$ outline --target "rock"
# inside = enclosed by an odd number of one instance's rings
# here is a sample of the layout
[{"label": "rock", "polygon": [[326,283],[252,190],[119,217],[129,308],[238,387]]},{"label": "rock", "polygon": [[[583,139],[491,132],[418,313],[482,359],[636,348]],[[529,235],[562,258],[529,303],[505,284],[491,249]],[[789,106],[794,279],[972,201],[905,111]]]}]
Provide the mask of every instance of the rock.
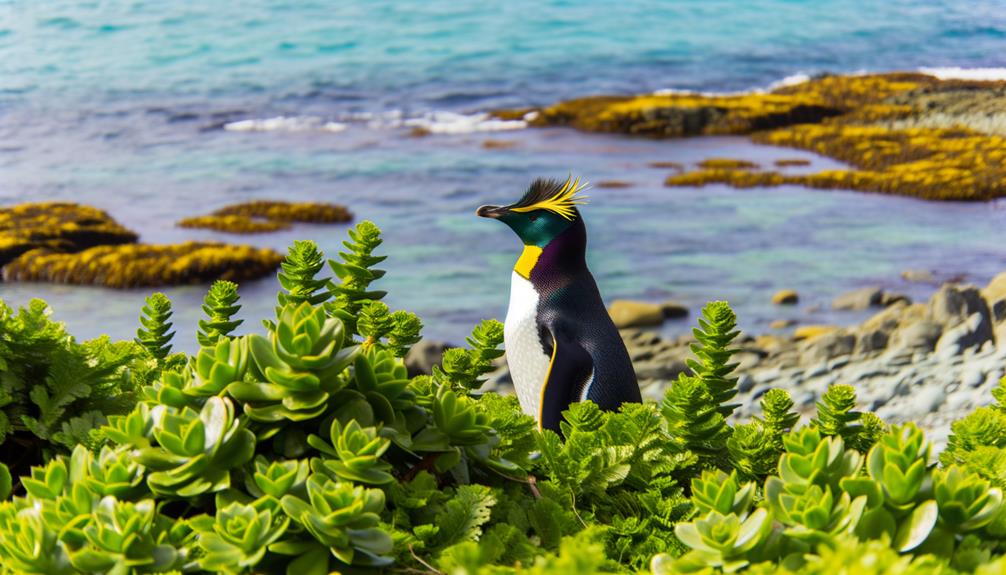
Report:
[{"label": "rock", "polygon": [[843,330],[833,330],[805,341],[801,349],[801,361],[806,364],[826,361],[839,356],[848,355],[854,351],[856,343],[856,336]]},{"label": "rock", "polygon": [[968,317],[965,321],[945,331],[936,344],[935,351],[941,357],[945,358],[959,355],[966,350],[978,348],[993,337],[992,327],[987,314],[976,312]]},{"label": "rock", "polygon": [[780,319],[772,321],[769,325],[769,329],[785,329],[791,327],[797,323],[796,320],[790,319]]},{"label": "rock", "polygon": [[990,320],[990,312],[986,302],[977,288],[970,285],[945,284],[930,298],[928,306],[929,317],[935,322],[949,328],[958,325],[977,313]]},{"label": "rock", "polygon": [[742,373],[738,378],[737,384],[737,388],[740,393],[745,393],[749,392],[753,388],[755,383],[753,378],[747,373]]},{"label": "rock", "polygon": [[778,305],[793,305],[799,303],[799,296],[797,292],[789,289],[785,289],[775,293],[772,298],[772,303]]},{"label": "rock", "polygon": [[861,331],[858,335],[855,353],[864,355],[883,350],[887,347],[890,337],[890,331],[883,329],[874,329],[876,330]]},{"label": "rock", "polygon": [[912,300],[905,294],[884,291],[881,300],[881,306],[886,307],[899,303],[910,304]]},{"label": "rock", "polygon": [[432,373],[433,366],[440,365],[444,351],[451,346],[444,342],[427,339],[423,339],[411,347],[404,359],[404,363],[408,371],[409,377],[414,377],[418,375],[428,375]]},{"label": "rock", "polygon": [[614,300],[609,309],[609,314],[617,328],[658,326],[662,324],[665,318],[662,306],[651,303],[628,300]]},{"label": "rock", "polygon": [[837,326],[825,325],[807,325],[795,329],[793,334],[794,340],[810,340],[835,331],[839,329]]},{"label": "rock", "polygon": [[683,360],[677,359],[670,361],[647,361],[635,364],[634,367],[636,375],[639,380],[660,380],[671,381],[676,380],[679,375],[689,369]]},{"label": "rock", "polygon": [[1002,272],[994,277],[982,291],[982,294],[992,309],[995,322],[1000,322],[1006,319],[1006,272]]},{"label": "rock", "polygon": [[888,348],[900,352],[906,352],[910,353],[918,351],[931,352],[942,334],[942,326],[930,320],[921,320],[899,328],[893,333],[889,342]]},{"label": "rock", "polygon": [[911,282],[928,283],[934,283],[935,279],[934,275],[930,270],[920,269],[909,269],[901,272],[901,277],[907,281]]},{"label": "rock", "polygon": [[67,202],[41,202],[20,204],[0,209],[0,266],[5,265],[26,252],[40,248],[52,253],[63,252],[79,252],[95,246],[132,244],[138,241],[138,235],[122,226],[104,211],[93,207]]},{"label": "rock", "polygon": [[667,319],[675,319],[687,317],[689,315],[689,311],[688,307],[681,303],[673,300],[668,300],[659,305],[663,313],[663,317]]},{"label": "rock", "polygon": [[910,403],[910,407],[914,413],[921,415],[935,411],[944,402],[946,395],[941,385],[937,384],[930,384],[916,391],[907,398]]},{"label": "rock", "polygon": [[962,373],[960,379],[960,386],[963,388],[974,387],[978,387],[984,383],[985,379],[985,375],[981,369],[974,367],[968,367]]},{"label": "rock", "polygon": [[863,332],[869,331],[880,330],[888,332],[892,332],[900,324],[908,306],[902,302],[897,302],[878,312],[862,323],[860,327]]},{"label": "rock", "polygon": [[871,307],[876,307],[882,305],[884,293],[882,289],[878,287],[866,287],[845,293],[835,298],[832,302],[832,308],[838,310],[865,310]]}]

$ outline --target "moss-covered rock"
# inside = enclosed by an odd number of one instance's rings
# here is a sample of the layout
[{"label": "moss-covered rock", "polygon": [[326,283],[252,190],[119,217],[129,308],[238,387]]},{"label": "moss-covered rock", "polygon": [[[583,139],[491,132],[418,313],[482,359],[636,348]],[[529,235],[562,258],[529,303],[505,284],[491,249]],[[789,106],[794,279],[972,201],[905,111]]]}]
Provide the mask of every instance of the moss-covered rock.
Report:
[{"label": "moss-covered rock", "polygon": [[225,207],[214,212],[215,216],[244,216],[254,218],[261,218],[273,221],[290,222],[323,223],[343,223],[351,221],[353,217],[350,211],[344,206],[336,204],[309,202],[257,201],[251,201]]},{"label": "moss-covered rock", "polygon": [[757,169],[760,167],[757,163],[747,160],[730,158],[709,158],[699,162],[698,167],[705,169],[723,169],[746,170]]},{"label": "moss-covered rock", "polygon": [[181,228],[208,229],[216,231],[243,234],[268,233],[288,229],[292,226],[288,222],[257,219],[241,215],[209,215],[182,219],[176,223]]},{"label": "moss-covered rock", "polygon": [[327,203],[305,202],[299,203],[276,201],[252,201],[228,206],[214,212],[210,215],[186,218],[177,223],[179,227],[206,229],[224,232],[243,234],[265,233],[289,229],[291,222],[318,223],[342,223],[351,221],[353,216],[345,206]]},{"label": "moss-covered rock", "polygon": [[100,245],[116,245],[134,243],[139,239],[136,233],[122,226],[102,210],[89,206],[66,202],[41,202],[20,204],[0,210],[0,266],[5,265],[27,251],[39,248],[65,252],[74,252]]},{"label": "moss-covered rock", "polygon": [[240,281],[258,278],[274,273],[283,257],[273,250],[243,245],[216,243],[187,242],[182,244],[160,245],[111,245],[95,247],[76,253],[59,253],[42,247],[25,253],[3,268],[4,281],[42,281],[60,283],[95,285],[117,288],[204,283],[218,279]]}]

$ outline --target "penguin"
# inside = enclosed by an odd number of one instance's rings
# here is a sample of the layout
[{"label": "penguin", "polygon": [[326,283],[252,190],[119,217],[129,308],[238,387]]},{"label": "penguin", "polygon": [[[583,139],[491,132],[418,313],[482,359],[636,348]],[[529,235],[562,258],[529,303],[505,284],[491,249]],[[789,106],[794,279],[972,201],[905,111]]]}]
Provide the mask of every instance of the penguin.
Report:
[{"label": "penguin", "polygon": [[499,220],[509,226],[523,242],[523,250],[512,272],[509,305],[504,325],[504,339],[506,358],[522,410],[536,419],[540,428],[561,433],[559,427],[563,412],[573,402],[591,400],[604,410],[616,410],[625,402],[641,402],[641,394],[628,352],[604,305],[597,285],[586,263],[586,227],[576,206],[586,202],[581,193],[587,186],[571,176],[563,182],[553,179],[535,179],[518,202],[505,206],[484,205],[477,209],[477,216]]}]

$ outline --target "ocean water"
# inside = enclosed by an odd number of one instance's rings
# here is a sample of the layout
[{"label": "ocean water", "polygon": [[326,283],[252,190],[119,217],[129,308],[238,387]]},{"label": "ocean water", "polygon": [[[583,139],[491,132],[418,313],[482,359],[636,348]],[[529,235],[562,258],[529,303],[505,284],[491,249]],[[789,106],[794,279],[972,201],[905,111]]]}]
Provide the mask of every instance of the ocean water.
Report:
[{"label": "ocean water", "polygon": [[[586,213],[591,265],[606,298],[680,299],[696,310],[709,299],[729,298],[749,331],[764,331],[771,319],[793,316],[807,322],[853,322],[861,316],[829,312],[826,304],[836,293],[874,283],[925,298],[933,286],[903,283],[899,271],[919,267],[981,283],[1002,269],[1003,204],[935,204],[906,199],[790,187],[748,190],[663,188],[666,171],[647,167],[651,161],[694,163],[711,156],[742,157],[765,163],[780,158],[809,158],[814,170],[838,164],[802,152],[753,145],[741,137],[656,141],[581,134],[566,130],[527,130],[519,123],[489,121],[483,112],[498,107],[537,105],[580,95],[676,89],[731,91],[766,87],[785,78],[820,73],[938,68],[942,73],[997,75],[1006,63],[1006,4],[990,1],[643,1],[388,2],[384,1],[292,2],[99,1],[83,2],[0,0],[0,204],[57,199],[97,204],[152,243],[211,238],[283,248],[296,238],[314,239],[331,254],[339,250],[346,226],[301,226],[280,234],[240,237],[174,228],[175,220],[253,198],[345,202],[359,217],[373,220],[386,231],[388,303],[422,314],[431,337],[459,341],[477,320],[505,313],[510,267],[520,248],[504,226],[474,217],[478,204],[511,202],[535,176],[563,177],[572,170],[592,181],[616,179],[634,183],[629,189],[594,189]],[[43,296],[78,336],[130,337],[146,290],[125,291],[35,284],[0,284],[0,298],[16,305]],[[165,290],[176,302],[180,346],[191,348],[204,285]],[[271,312],[277,282],[270,278],[241,286],[248,330]],[[795,288],[805,297],[798,309],[778,310],[767,303],[774,289]],[[690,321],[666,325],[669,333],[686,330]],[[433,133],[416,138],[415,127]]]}]

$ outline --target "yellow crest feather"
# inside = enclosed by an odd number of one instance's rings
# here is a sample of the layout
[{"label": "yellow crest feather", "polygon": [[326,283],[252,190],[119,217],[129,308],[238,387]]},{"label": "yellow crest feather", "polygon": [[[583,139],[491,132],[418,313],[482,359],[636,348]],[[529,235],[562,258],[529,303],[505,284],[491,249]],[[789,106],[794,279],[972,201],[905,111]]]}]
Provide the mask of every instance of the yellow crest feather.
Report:
[{"label": "yellow crest feather", "polygon": [[573,220],[575,215],[575,205],[587,204],[587,197],[580,194],[589,186],[587,181],[581,185],[579,176],[574,182],[571,174],[557,193],[548,198],[527,206],[512,208],[513,212],[528,212],[541,209],[550,211],[568,220]]}]

